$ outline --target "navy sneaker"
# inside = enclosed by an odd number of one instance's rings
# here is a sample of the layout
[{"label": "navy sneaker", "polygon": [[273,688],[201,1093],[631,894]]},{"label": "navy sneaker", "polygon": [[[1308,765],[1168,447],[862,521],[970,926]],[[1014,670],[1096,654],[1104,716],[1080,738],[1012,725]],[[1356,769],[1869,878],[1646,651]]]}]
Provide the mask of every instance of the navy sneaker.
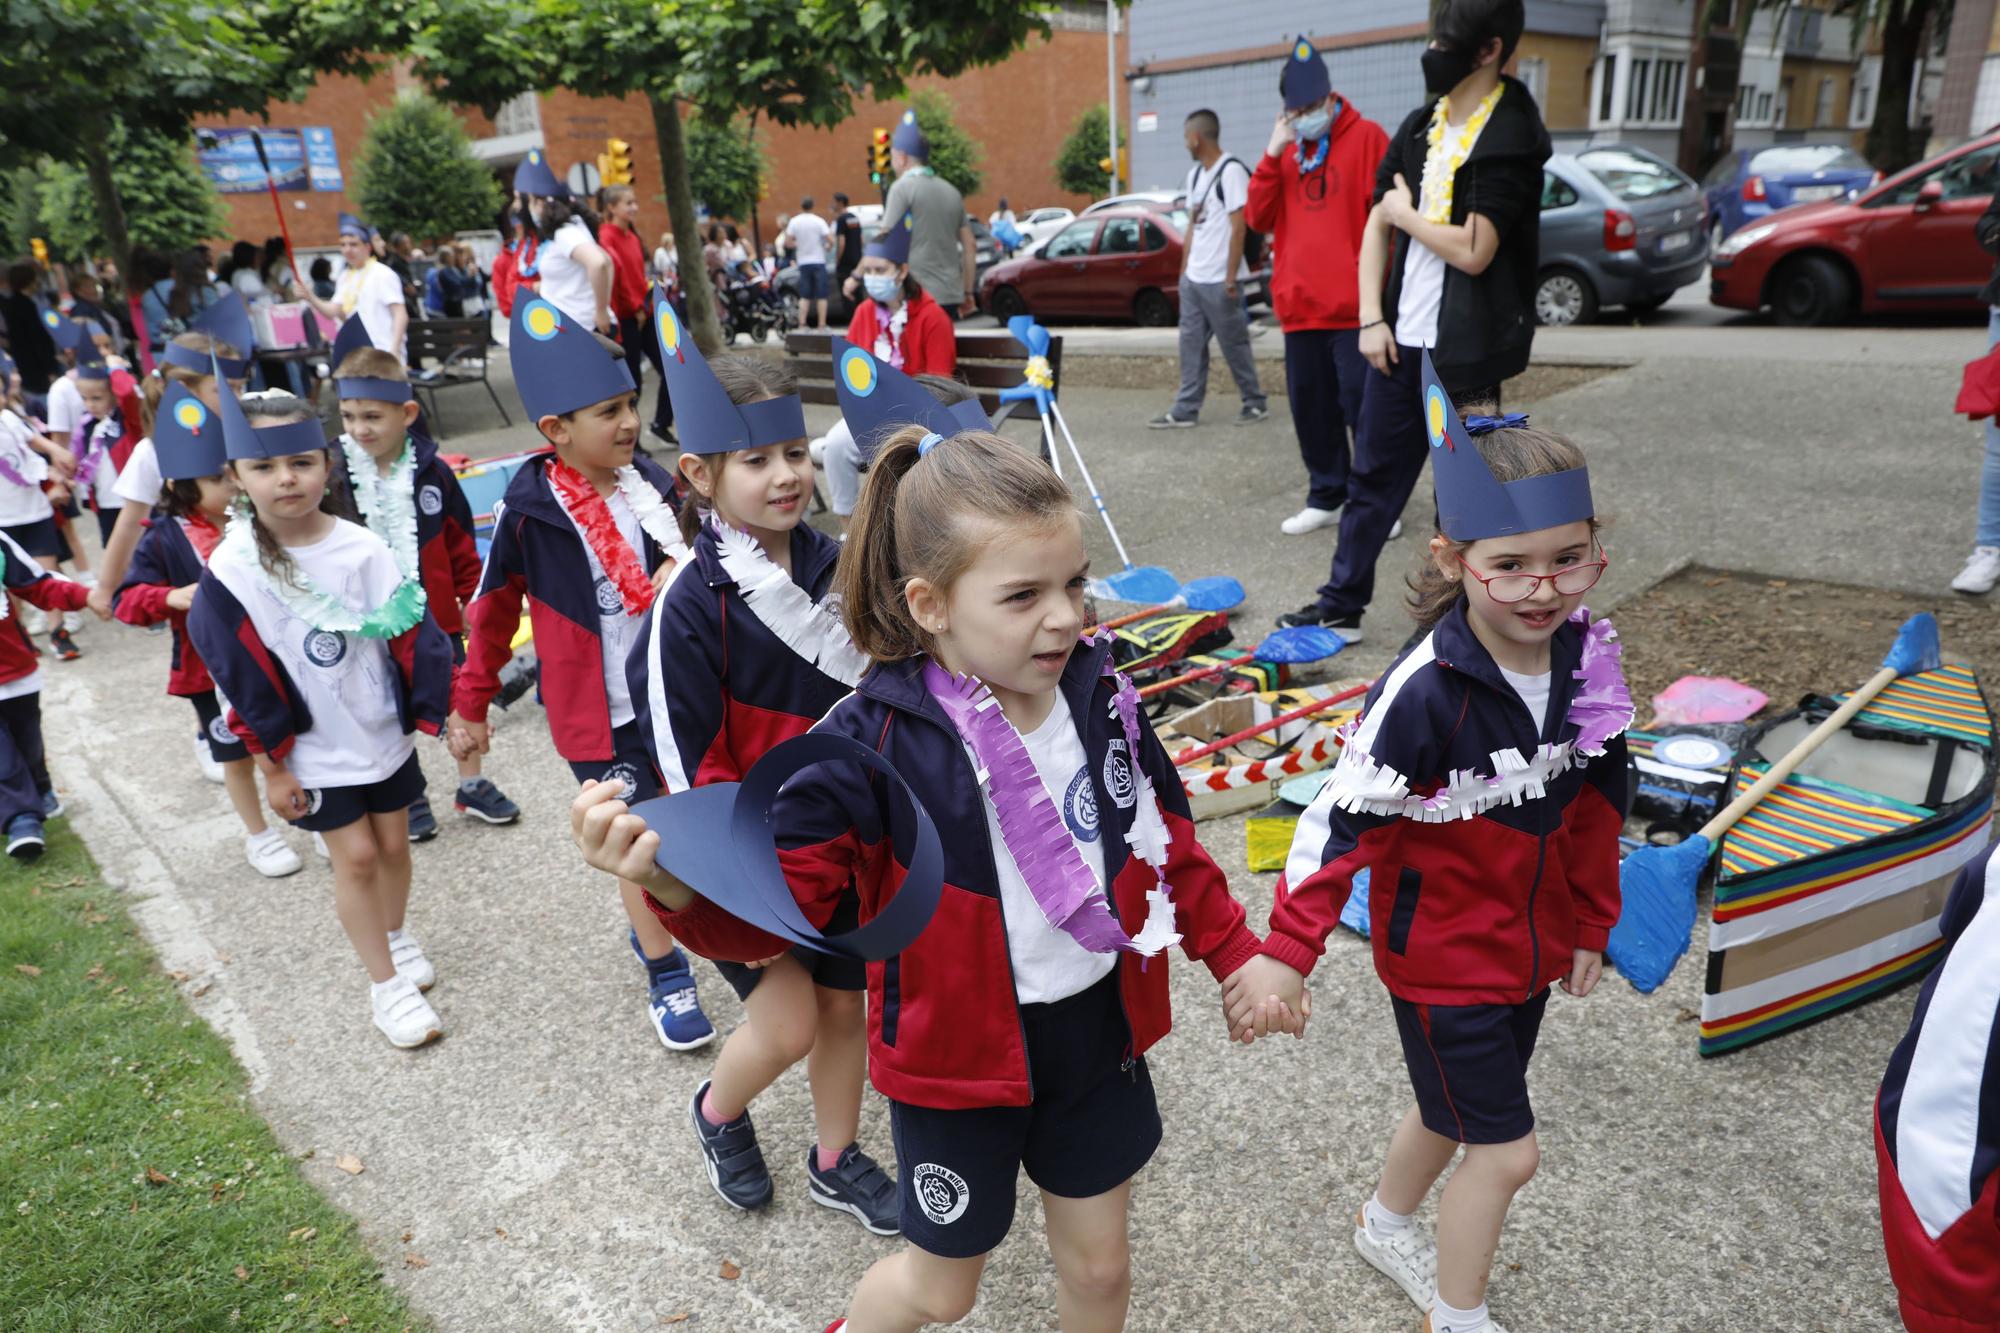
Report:
[{"label": "navy sneaker", "polygon": [[654,1028],[663,1045],[672,1050],[683,1051],[698,1049],[713,1041],[716,1031],[701,1009],[695,982],[686,957],[677,947],[664,959],[648,960],[640,948],[635,933],[629,937],[633,950],[647,970],[649,983],[649,1011]]},{"label": "navy sneaker", "polygon": [[413,843],[427,842],[438,836],[439,826],[426,797],[421,796],[408,808],[408,838]]},{"label": "navy sneaker", "polygon": [[900,1233],[897,1183],[870,1157],[852,1144],[840,1154],[834,1167],[826,1171],[819,1170],[816,1146],[807,1148],[807,1166],[812,1202],[853,1215],[870,1232],[879,1236],[893,1236]]},{"label": "navy sneaker", "polygon": [[52,789],[43,793],[41,798],[43,819],[48,821],[64,814],[65,808],[57,793]]},{"label": "navy sneaker", "polygon": [[482,777],[461,782],[455,797],[455,808],[458,812],[494,825],[506,825],[516,821],[520,815],[519,807],[510,800],[488,778]]},{"label": "navy sneaker", "polygon": [[41,855],[45,847],[43,821],[34,814],[23,813],[14,817],[7,825],[7,855],[23,862],[31,862]]},{"label": "navy sneaker", "polygon": [[748,1109],[725,1125],[712,1126],[699,1110],[711,1082],[703,1079],[690,1104],[689,1113],[712,1187],[725,1202],[742,1211],[764,1207],[773,1197],[773,1183],[757,1143]]}]

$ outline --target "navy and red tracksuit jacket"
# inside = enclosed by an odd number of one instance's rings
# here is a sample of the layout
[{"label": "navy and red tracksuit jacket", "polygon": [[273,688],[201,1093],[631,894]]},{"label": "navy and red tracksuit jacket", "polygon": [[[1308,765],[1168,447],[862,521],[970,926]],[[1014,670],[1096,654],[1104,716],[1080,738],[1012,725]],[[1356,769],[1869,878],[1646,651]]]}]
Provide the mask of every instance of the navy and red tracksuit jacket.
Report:
[{"label": "navy and red tracksuit jacket", "polygon": [[1892,1055],[1875,1104],[1875,1136],[1881,1216],[1890,1274],[1898,1290],[1902,1320],[1911,1333],[1990,1333],[2000,1326],[2000,873],[1991,847],[1960,871],[1940,918],[1945,951],[1920,991],[1909,1029]]},{"label": "navy and red tracksuit jacket", "polygon": [[[426,436],[412,430],[408,439],[415,456],[412,481],[417,521],[419,572],[428,607],[446,634],[456,635],[464,631],[462,604],[469,603],[478,590],[482,569],[476,543],[474,515],[452,469],[440,459],[437,445]],[[348,484],[344,448],[331,451],[344,484]]]},{"label": "navy and red tracksuit jacket", "polygon": [[[121,622],[142,627],[166,621],[172,634],[168,694],[183,697],[213,692],[216,684],[187,634],[188,613],[169,608],[166,597],[180,587],[200,582],[206,563],[178,520],[163,514],[154,516],[137,546],[125,579],[114,595],[114,613]],[[221,535],[216,532],[210,549]]]},{"label": "navy and red tracksuit jacket", "polygon": [[[1521,1004],[1572,970],[1575,949],[1602,950],[1620,911],[1618,838],[1627,806],[1625,744],[1622,734],[1608,740],[1603,754],[1589,758],[1571,748],[1579,726],[1568,718],[1584,634],[1575,622],[1560,625],[1551,642],[1551,695],[1543,731],[1469,627],[1462,598],[1423,641],[1407,650],[1373,687],[1331,776],[1301,820],[1276,892],[1265,952],[1305,974],[1318,960],[1360,869],[1369,868],[1371,942],[1378,974],[1393,995],[1414,1003],[1436,1005]],[[1436,797],[1435,811],[1413,813],[1410,797]]]},{"label": "navy and red tracksuit jacket", "polygon": [[[780,742],[804,733],[853,687],[825,673],[773,633],[744,600],[720,558],[714,533],[706,525],[696,538],[691,566],[678,571],[647,613],[637,644],[626,665],[635,714],[665,792],[670,794],[719,781],[739,781],[755,761]],[[792,579],[820,604],[830,591],[841,544],[803,523],[791,532]]]},{"label": "navy and red tracksuit jacket", "polygon": [[[453,691],[453,711],[466,721],[483,722],[499,684],[499,672],[510,659],[525,596],[533,627],[541,696],[557,752],[569,762],[605,761],[615,756],[609,702],[604,682],[599,611],[586,542],[555,497],[544,474],[553,452],[524,462],[511,481],[496,520],[478,594],[466,609],[467,655]],[[672,476],[644,455],[636,455],[632,466],[672,504],[677,504]],[[667,556],[649,534],[642,534],[639,560],[650,575]]]},{"label": "navy and red tracksuit jacket", "polygon": [[[924,683],[922,659],[875,665],[814,729],[852,736],[881,753],[924,800],[944,847],[944,885],[933,919],[907,951],[867,966],[870,1079],[885,1096],[910,1104],[947,1109],[1029,1105],[1034,1099],[999,890],[997,855],[972,760],[953,725]],[[858,892],[861,921],[870,920],[901,885],[913,847],[885,778],[829,763],[808,769],[787,785],[771,815],[787,880],[805,915],[823,929],[845,893]],[[1127,932],[1143,927],[1155,876],[1125,842],[1139,799],[1122,728],[1110,708],[1113,687],[1102,676],[1109,641],[1079,645],[1060,679],[1083,745],[1100,818],[1113,906]],[[1186,953],[1222,979],[1256,955],[1258,944],[1221,872],[1197,840],[1180,779],[1151,729],[1141,727],[1139,763],[1158,794],[1170,838],[1166,872]],[[706,956],[751,961],[786,951],[787,943],[741,922],[699,897],[683,912],[654,909],[679,940]],[[1129,1059],[1143,1054],[1171,1029],[1166,959],[1118,955],[1118,994],[1133,1037]]]},{"label": "navy and red tracksuit jacket", "polygon": [[1302,177],[1295,147],[1287,147],[1279,156],[1264,155],[1251,175],[1245,212],[1247,226],[1272,236],[1274,254],[1271,287],[1272,307],[1285,332],[1315,329],[1353,329],[1359,326],[1358,254],[1372,204],[1376,172],[1389,144],[1387,132],[1344,99],[1330,129],[1325,161]]},{"label": "navy and red tracksuit jacket", "polygon": [[[87,604],[90,590],[86,586],[49,573],[7,535],[0,532],[0,558],[5,560],[0,579],[5,589],[46,612],[81,611]],[[9,615],[0,625],[0,684],[14,681],[40,669],[41,654],[20,623],[19,616]]]}]

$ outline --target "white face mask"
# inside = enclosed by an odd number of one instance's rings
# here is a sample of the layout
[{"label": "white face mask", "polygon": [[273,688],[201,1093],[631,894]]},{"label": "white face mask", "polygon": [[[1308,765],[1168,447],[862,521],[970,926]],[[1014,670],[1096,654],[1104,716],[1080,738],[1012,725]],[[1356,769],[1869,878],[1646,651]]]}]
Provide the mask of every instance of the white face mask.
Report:
[{"label": "white face mask", "polygon": [[870,274],[863,277],[864,286],[871,299],[883,304],[892,304],[900,294],[902,285],[901,280],[894,275]]},{"label": "white face mask", "polygon": [[1326,135],[1330,127],[1332,115],[1329,109],[1323,106],[1314,110],[1303,113],[1292,122],[1293,135],[1297,141],[1303,143],[1315,141]]}]

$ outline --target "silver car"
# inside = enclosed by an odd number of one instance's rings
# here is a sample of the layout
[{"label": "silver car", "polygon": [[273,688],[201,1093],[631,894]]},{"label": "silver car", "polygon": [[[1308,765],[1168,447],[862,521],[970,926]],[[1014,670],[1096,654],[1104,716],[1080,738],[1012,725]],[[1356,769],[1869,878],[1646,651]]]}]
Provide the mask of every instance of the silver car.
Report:
[{"label": "silver car", "polygon": [[1553,326],[1591,322],[1601,309],[1617,306],[1636,316],[1656,311],[1681,287],[1699,280],[1707,266],[1709,241],[1703,196],[1697,183],[1664,160],[1642,150],[1620,145],[1600,145],[1551,157],[1545,167],[1540,217],[1540,267],[1534,305],[1539,324]]}]

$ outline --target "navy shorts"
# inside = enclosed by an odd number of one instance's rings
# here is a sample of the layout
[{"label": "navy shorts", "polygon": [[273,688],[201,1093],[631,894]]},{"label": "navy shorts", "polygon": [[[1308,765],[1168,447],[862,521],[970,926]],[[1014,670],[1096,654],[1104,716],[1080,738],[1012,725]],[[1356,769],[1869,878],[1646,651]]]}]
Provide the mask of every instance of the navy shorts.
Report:
[{"label": "navy shorts", "polygon": [[[807,971],[815,985],[832,990],[859,992],[866,989],[866,964],[852,959],[795,946],[789,955]],[[764,976],[767,969],[750,967],[741,963],[723,960],[711,960],[741,1000],[747,1000]],[[842,898],[824,933],[840,933],[854,929],[858,923],[858,899],[850,893]]]},{"label": "navy shorts", "polygon": [[1058,1197],[1091,1198],[1117,1188],[1145,1165],[1161,1142],[1162,1126],[1146,1060],[1127,1058],[1132,1038],[1118,998],[1116,969],[1088,990],[1054,1003],[1020,1005],[1034,1095],[1032,1105],[944,1110],[891,1101],[892,1132],[897,1156],[902,1236],[922,1250],[945,1258],[969,1258],[993,1251],[1008,1234],[1015,1210],[1017,1173],[1023,1169],[1039,1188]]},{"label": "navy shorts", "polygon": [[1391,997],[1422,1124],[1433,1133],[1466,1144],[1508,1143],[1527,1136],[1535,1125],[1525,1078],[1549,996],[1546,988],[1525,1004],[1452,1006],[1421,1004]]},{"label": "navy shorts", "polygon": [[5,527],[4,532],[30,556],[68,559],[70,552],[52,516],[26,523]]},{"label": "navy shorts", "polygon": [[807,301],[828,299],[830,292],[830,281],[826,264],[802,263],[797,266],[799,299]]},{"label": "navy shorts", "polygon": [[650,755],[637,722],[629,722],[613,730],[614,756],[610,759],[569,763],[578,783],[588,780],[620,782],[624,788],[620,798],[629,805],[661,795],[661,791]]},{"label": "navy shorts", "polygon": [[359,821],[369,814],[385,814],[406,809],[424,794],[424,781],[417,756],[414,750],[399,769],[388,777],[373,783],[349,786],[306,789],[308,814],[288,822],[301,829],[322,833],[334,831]]},{"label": "navy shorts", "polygon": [[201,734],[205,740],[211,757],[218,763],[226,763],[248,758],[248,749],[229,727],[222,711],[215,691],[209,690],[188,697],[197,714]]}]

